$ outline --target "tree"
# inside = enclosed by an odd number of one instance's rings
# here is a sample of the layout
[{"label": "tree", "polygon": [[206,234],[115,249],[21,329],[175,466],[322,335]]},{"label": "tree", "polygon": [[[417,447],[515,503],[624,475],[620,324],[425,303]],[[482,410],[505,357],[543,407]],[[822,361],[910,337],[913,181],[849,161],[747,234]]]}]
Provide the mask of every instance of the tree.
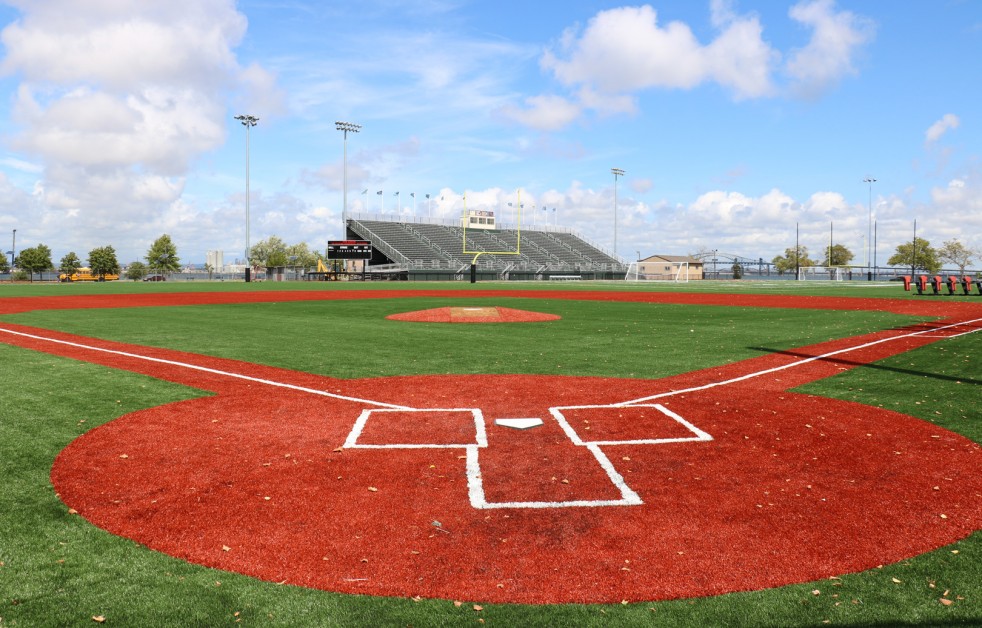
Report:
[{"label": "tree", "polygon": [[912,267],[912,269],[922,269],[931,274],[937,273],[941,267],[936,251],[927,240],[920,238],[915,238],[914,243],[908,242],[898,246],[894,255],[890,257],[887,263],[892,266]]},{"label": "tree", "polygon": [[17,257],[15,265],[29,273],[31,282],[33,282],[33,273],[42,273],[49,270],[53,270],[54,266],[51,260],[51,249],[43,244],[39,244],[35,247],[23,249]]},{"label": "tree", "polygon": [[101,281],[108,274],[118,275],[120,268],[113,246],[105,246],[91,250],[88,259],[92,274],[99,276]]},{"label": "tree", "polygon": [[305,269],[316,267],[317,259],[317,255],[311,251],[306,241],[298,244],[289,246],[287,250],[287,255],[292,265]]},{"label": "tree", "polygon": [[799,245],[796,252],[795,248],[786,248],[784,256],[777,256],[771,260],[779,274],[783,274],[787,272],[796,272],[799,267],[806,266],[816,266],[815,262],[808,257],[807,246]]},{"label": "tree", "polygon": [[734,262],[731,268],[732,274],[733,279],[737,280],[742,278],[743,274],[743,269],[742,265],[737,262]]},{"label": "tree", "polygon": [[973,258],[979,256],[979,252],[966,247],[956,240],[945,241],[937,253],[938,258],[943,262],[956,266],[959,270],[959,274],[964,274],[965,269],[970,263]]},{"label": "tree", "polygon": [[136,281],[142,280],[148,273],[148,268],[143,262],[135,261],[128,265],[125,276],[129,279]]},{"label": "tree", "polygon": [[847,266],[854,257],[853,253],[843,245],[837,244],[831,247],[831,260],[830,257],[830,251],[829,247],[824,247],[822,266]]},{"label": "tree", "polygon": [[177,250],[169,235],[165,234],[154,241],[145,258],[150,269],[157,272],[177,272],[180,268],[180,259],[177,255]]},{"label": "tree", "polygon": [[68,276],[75,274],[82,265],[81,261],[75,252],[68,252],[60,261],[58,272]]},{"label": "tree", "polygon": [[0,254],[0,273],[8,272],[10,269],[9,263],[5,254]]},{"label": "tree", "polygon": [[268,268],[289,265],[289,257],[287,251],[287,246],[283,240],[276,236],[272,236],[267,239],[259,242],[252,246],[250,250],[249,261],[252,264]]}]

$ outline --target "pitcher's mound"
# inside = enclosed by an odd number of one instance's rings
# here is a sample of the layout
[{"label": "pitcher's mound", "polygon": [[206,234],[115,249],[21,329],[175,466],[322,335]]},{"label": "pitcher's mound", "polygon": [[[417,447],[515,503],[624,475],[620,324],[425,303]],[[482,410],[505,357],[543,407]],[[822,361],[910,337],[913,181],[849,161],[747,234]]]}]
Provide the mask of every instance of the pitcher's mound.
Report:
[{"label": "pitcher's mound", "polygon": [[536,322],[556,320],[562,318],[557,315],[500,307],[444,307],[433,309],[423,310],[390,315],[385,318],[392,320],[416,322],[447,323],[493,323]]}]

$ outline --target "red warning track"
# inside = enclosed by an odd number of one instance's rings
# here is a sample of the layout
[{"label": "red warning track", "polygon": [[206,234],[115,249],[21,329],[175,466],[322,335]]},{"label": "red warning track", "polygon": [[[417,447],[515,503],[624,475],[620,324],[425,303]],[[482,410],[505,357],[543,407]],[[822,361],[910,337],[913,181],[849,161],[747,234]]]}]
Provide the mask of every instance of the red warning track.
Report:
[{"label": "red warning track", "polygon": [[[978,444],[925,422],[878,408],[787,392],[789,388],[954,335],[979,330],[982,313],[977,305],[950,304],[946,321],[817,345],[657,381],[537,376],[416,376],[359,380],[338,380],[251,364],[0,324],[0,341],[145,374],[211,391],[215,395],[130,414],[81,436],[58,456],[51,478],[65,503],[102,528],[192,562],[275,581],[342,592],[508,602],[549,603],[671,599],[769,587],[834,576],[908,558],[962,538],[982,527],[982,453]],[[542,417],[543,426],[522,431],[496,426],[495,418]],[[877,307],[924,314],[921,302],[875,300]],[[248,299],[287,300],[282,293],[246,293]],[[651,302],[703,295],[642,294]],[[602,293],[604,299],[636,299],[637,293]],[[752,304],[753,298],[726,295],[726,304]],[[628,493],[640,499],[631,505],[581,505],[623,502]],[[203,304],[209,295],[195,294],[177,295]],[[289,293],[301,299],[340,293]],[[783,300],[769,297],[754,305],[777,306]],[[386,296],[421,296],[415,290]],[[802,306],[797,297],[780,306]]]}]

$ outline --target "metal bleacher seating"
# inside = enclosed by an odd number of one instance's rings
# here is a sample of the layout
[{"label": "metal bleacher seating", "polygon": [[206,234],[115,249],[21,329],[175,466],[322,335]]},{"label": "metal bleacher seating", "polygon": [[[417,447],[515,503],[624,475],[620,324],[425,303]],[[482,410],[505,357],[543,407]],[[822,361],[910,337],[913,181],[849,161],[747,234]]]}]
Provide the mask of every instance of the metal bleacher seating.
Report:
[{"label": "metal bleacher seating", "polygon": [[516,250],[520,232],[512,229],[468,229],[466,233],[467,244],[465,253],[463,227],[444,224],[357,219],[347,223],[349,233],[361,238],[372,240],[376,248],[397,262],[419,268],[444,268],[459,269],[470,265],[477,252],[482,252],[477,261],[480,268],[499,270],[520,269],[529,272],[591,272],[598,271],[617,272],[625,268],[623,264],[605,252],[572,233],[555,230],[543,231],[523,228],[520,233],[520,255],[493,253]]}]

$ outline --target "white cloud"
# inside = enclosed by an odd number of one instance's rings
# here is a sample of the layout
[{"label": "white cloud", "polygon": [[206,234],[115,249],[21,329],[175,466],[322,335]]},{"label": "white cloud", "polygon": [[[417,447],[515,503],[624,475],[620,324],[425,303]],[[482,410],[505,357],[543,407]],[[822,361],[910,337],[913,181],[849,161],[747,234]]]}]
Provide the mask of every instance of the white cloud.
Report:
[{"label": "white cloud", "polygon": [[870,21],[851,12],[838,10],[833,0],[805,0],[791,7],[789,16],[812,31],[808,44],[792,52],[784,68],[791,82],[786,88],[775,84],[774,76],[783,56],[764,39],[764,28],[757,14],[737,14],[732,0],[710,0],[710,22],[718,34],[708,43],[699,42],[689,25],[679,21],[660,23],[657,10],[649,5],[617,8],[598,12],[583,28],[567,28],[555,47],[544,52],[539,65],[576,95],[560,115],[543,118],[540,106],[510,107],[511,118],[540,129],[553,130],[571,122],[590,110],[602,114],[635,113],[637,92],[653,89],[692,89],[705,84],[715,84],[727,89],[735,100],[769,97],[786,92],[813,99],[847,75],[856,73],[854,59],[863,45],[872,39],[874,29]]},{"label": "white cloud", "polygon": [[174,0],[166,3],[135,0],[16,0],[11,2],[23,15],[0,31],[4,52],[0,72],[19,82],[11,114],[17,126],[9,145],[43,167],[38,196],[42,220],[62,229],[73,229],[78,241],[101,245],[139,225],[153,224],[161,217],[187,216],[192,210],[178,203],[184,189],[184,178],[195,160],[224,143],[229,126],[227,104],[238,94],[244,99],[257,98],[272,111],[277,108],[278,94],[273,77],[260,66],[239,67],[234,51],[246,32],[246,20],[231,0]]},{"label": "white cloud", "polygon": [[761,38],[761,27],[756,17],[739,17],[731,13],[721,16],[720,3],[714,3],[714,20],[722,29],[716,40],[705,47],[698,41],[688,25],[677,21],[659,25],[657,11],[650,6],[626,7],[599,12],[581,33],[570,30],[564,35],[560,52],[547,51],[541,61],[543,68],[552,71],[558,80],[566,85],[588,85],[604,95],[616,95],[648,88],[689,89],[708,81],[714,81],[731,88],[737,97],[756,97],[771,91],[769,74],[776,55]]},{"label": "white cloud", "polygon": [[843,77],[856,74],[854,58],[861,46],[872,40],[875,30],[872,22],[849,11],[837,11],[834,0],[805,0],[793,6],[789,11],[789,17],[812,30],[812,36],[807,45],[792,52],[785,68],[792,81],[792,90],[801,97],[815,98],[838,82]]},{"label": "white cloud", "polygon": [[957,129],[960,124],[960,120],[958,116],[954,114],[948,113],[929,127],[925,133],[925,143],[930,144],[935,142],[941,138],[947,131]]},{"label": "white cloud", "polygon": [[560,96],[548,95],[543,95],[526,98],[524,108],[511,105],[504,106],[499,111],[502,116],[518,122],[523,125],[540,131],[553,131],[564,127],[578,118],[581,112],[581,107]]}]

